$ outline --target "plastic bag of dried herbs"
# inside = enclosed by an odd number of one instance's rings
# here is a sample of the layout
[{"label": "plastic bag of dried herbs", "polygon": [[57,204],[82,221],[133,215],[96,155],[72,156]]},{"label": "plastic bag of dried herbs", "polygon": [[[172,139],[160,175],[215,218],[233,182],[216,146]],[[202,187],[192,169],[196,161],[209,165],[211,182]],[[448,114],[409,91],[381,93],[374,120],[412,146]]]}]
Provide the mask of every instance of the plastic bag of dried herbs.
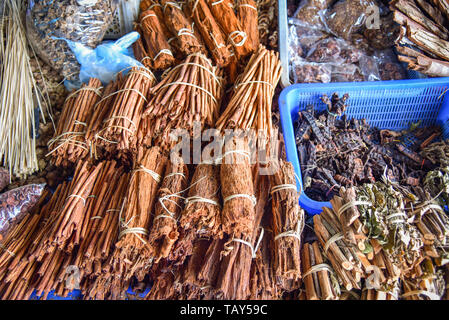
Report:
[{"label": "plastic bag of dried herbs", "polygon": [[329,32],[346,40],[351,40],[353,34],[359,32],[365,24],[371,13],[371,8],[375,7],[376,2],[372,0],[340,0],[333,5],[333,7],[320,13],[323,17],[323,19]]},{"label": "plastic bag of dried herbs", "polygon": [[320,12],[328,7],[334,0],[302,0],[297,10],[294,15],[294,17],[306,23],[310,26],[323,29],[324,27],[320,16]]},{"label": "plastic bag of dried herbs", "polygon": [[295,83],[327,83],[331,82],[332,68],[331,64],[325,63],[320,63],[308,62],[304,61],[302,62],[298,62],[293,64],[293,77]]},{"label": "plastic bag of dried herbs", "polygon": [[29,184],[0,194],[0,237],[4,237],[13,224],[19,222],[22,218],[37,202],[41,196],[45,186],[45,184]]},{"label": "plastic bag of dried herbs", "polygon": [[65,39],[83,44],[94,49],[100,43],[112,21],[118,2],[117,0],[30,0],[28,7],[26,18],[27,33],[31,44],[38,55],[47,63],[58,72],[62,74],[67,80],[77,82],[80,67],[74,55],[69,48]]}]

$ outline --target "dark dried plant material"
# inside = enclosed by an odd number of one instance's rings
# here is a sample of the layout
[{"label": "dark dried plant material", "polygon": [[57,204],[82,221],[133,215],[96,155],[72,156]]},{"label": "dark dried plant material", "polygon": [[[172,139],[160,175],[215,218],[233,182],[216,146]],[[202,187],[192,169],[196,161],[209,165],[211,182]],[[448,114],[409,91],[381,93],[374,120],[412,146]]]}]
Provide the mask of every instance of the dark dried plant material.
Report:
[{"label": "dark dried plant material", "polygon": [[403,69],[398,63],[390,62],[383,62],[378,65],[379,73],[381,80],[400,80],[405,78],[405,73]]},{"label": "dark dried plant material", "polygon": [[27,34],[34,49],[39,56],[48,64],[67,79],[77,81],[80,69],[80,65],[68,45],[65,39],[84,44],[89,47],[94,48],[100,43],[113,20],[115,10],[117,6],[115,1],[107,0],[100,0],[88,5],[81,5],[77,0],[69,0],[53,1],[39,0],[34,1],[27,14]]},{"label": "dark dried plant material", "polygon": [[175,243],[179,236],[177,224],[180,218],[184,202],[184,195],[189,177],[187,167],[182,160],[182,158],[178,158],[174,164],[173,161],[168,162],[165,172],[165,175],[158,193],[158,201],[155,206],[153,222],[148,239],[148,249],[156,264],[163,258],[167,258],[172,250]]},{"label": "dark dried plant material", "polygon": [[142,281],[149,267],[151,266],[152,258],[148,251],[148,233],[151,226],[151,214],[157,199],[157,194],[168,159],[160,151],[159,147],[154,147],[149,149],[144,149],[139,152],[138,159],[131,176],[130,185],[127,193],[123,211],[120,216],[120,231],[113,258],[114,277],[119,286],[113,285],[113,297],[121,290],[127,290],[124,284],[128,283],[132,276],[136,276],[139,281]]},{"label": "dark dried plant material", "polygon": [[381,50],[386,49],[393,47],[400,34],[400,26],[393,20],[393,16],[394,15],[390,14],[385,16],[380,17],[379,25],[378,29],[373,28],[364,30],[363,34],[373,48]]},{"label": "dark dried plant material", "polygon": [[85,140],[87,123],[90,119],[97,103],[102,98],[102,86],[101,81],[95,78],[91,78],[88,84],[84,84],[81,88],[73,92],[66,98],[59,120],[54,137],[48,143],[48,147],[49,151],[47,156],[51,156],[51,162],[57,166],[68,166],[75,163],[80,160],[84,159],[89,153],[89,147]]},{"label": "dark dried plant material", "polygon": [[331,81],[332,71],[330,67],[326,65],[322,64],[312,63],[301,63],[294,66],[294,73],[295,83],[328,83]]},{"label": "dark dried plant material", "polygon": [[[312,105],[301,111],[295,131],[296,141],[303,177],[305,193],[314,200],[323,201],[328,201],[338,194],[341,187],[380,181],[384,175],[394,182],[401,183],[408,188],[417,183],[414,179],[421,181],[424,176],[424,171],[432,167],[431,162],[420,156],[417,152],[421,143],[430,137],[434,138],[440,134],[440,130],[432,127],[423,130],[415,125],[404,131],[380,130],[374,127],[370,127],[365,120],[358,120],[354,118],[348,121],[344,114],[339,120],[336,116],[341,116],[348,105],[349,95],[339,96],[335,94],[330,98],[323,95],[322,102],[328,107],[322,111],[316,111]],[[405,147],[403,143],[410,133],[417,138],[415,143],[409,147]]]},{"label": "dark dried plant material", "polygon": [[301,237],[305,221],[304,211],[300,208],[298,203],[299,195],[296,188],[296,181],[294,169],[291,163],[280,160],[280,168],[274,175],[270,176],[272,201],[273,222],[273,226],[275,249],[275,264],[276,282],[283,290],[292,291],[299,288],[300,284],[301,274],[300,249],[301,245]]},{"label": "dark dried plant material", "polygon": [[322,21],[320,15],[320,11],[327,9],[331,4],[333,0],[302,0],[300,3],[295,15],[296,18],[303,21],[309,25],[317,27],[322,27]]},{"label": "dark dried plant material", "polygon": [[374,4],[372,1],[366,0],[341,0],[336,3],[326,12],[325,17],[326,24],[330,31],[339,37],[347,40],[351,40],[351,35],[358,32],[364,25],[366,20],[367,10],[370,6]]},{"label": "dark dried plant material", "polygon": [[247,36],[247,41],[249,41],[254,51],[259,47],[260,41],[259,37],[258,16],[258,12],[257,5],[255,0],[238,0],[238,18],[241,24],[243,29]]},{"label": "dark dried plant material", "polygon": [[2,191],[10,182],[10,180],[11,178],[8,170],[4,168],[0,168],[0,191]]},{"label": "dark dried plant material", "polygon": [[179,50],[185,55],[189,55],[193,53],[198,53],[200,52],[205,53],[205,49],[202,43],[202,39],[193,22],[190,18],[186,16],[183,10],[184,3],[165,0],[161,0],[160,3],[162,6],[165,19],[165,23],[173,35],[176,36]]},{"label": "dark dried plant material", "polygon": [[140,26],[145,44],[146,52],[150,60],[152,68],[158,70],[166,69],[175,63],[174,55],[169,44],[166,39],[161,25],[157,15],[156,15],[155,11],[149,9],[140,13],[140,17],[139,15]]},{"label": "dark dried plant material", "polygon": [[45,184],[31,184],[16,188],[0,194],[0,240],[3,239],[10,229],[24,218],[41,198],[41,195],[44,191]]},{"label": "dark dried plant material", "polygon": [[[110,95],[116,95],[114,102],[107,117],[103,122],[103,128],[97,134],[97,141],[101,143],[108,152],[125,152],[132,149],[136,149],[137,132],[143,111],[144,105],[147,101],[149,90],[155,81],[155,77],[147,68],[133,67],[128,73],[125,79],[122,83],[119,90]],[[107,96],[101,99],[107,99]]]}]

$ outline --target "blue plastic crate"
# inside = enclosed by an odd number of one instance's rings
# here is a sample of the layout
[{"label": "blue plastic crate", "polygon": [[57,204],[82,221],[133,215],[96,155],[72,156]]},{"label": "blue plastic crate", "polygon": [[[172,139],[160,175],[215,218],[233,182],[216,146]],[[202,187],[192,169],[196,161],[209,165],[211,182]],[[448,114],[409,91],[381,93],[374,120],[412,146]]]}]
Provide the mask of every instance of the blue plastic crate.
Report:
[{"label": "blue plastic crate", "polygon": [[449,78],[419,79],[391,81],[344,83],[295,84],[283,89],[279,98],[279,104],[281,120],[286,150],[287,160],[293,163],[297,176],[297,183],[300,194],[299,203],[308,214],[313,215],[321,213],[323,207],[331,207],[330,202],[321,202],[310,199],[304,192],[303,187],[301,170],[294,137],[293,122],[298,119],[298,111],[304,109],[308,104],[313,104],[317,110],[323,110],[327,107],[321,102],[320,97],[324,94],[330,96],[336,91],[340,96],[349,93],[348,107],[345,113],[349,118],[366,119],[370,125],[383,129],[401,130],[408,128],[411,122],[422,120],[421,126],[441,125],[444,139],[449,138],[449,103],[446,92],[449,88]]}]

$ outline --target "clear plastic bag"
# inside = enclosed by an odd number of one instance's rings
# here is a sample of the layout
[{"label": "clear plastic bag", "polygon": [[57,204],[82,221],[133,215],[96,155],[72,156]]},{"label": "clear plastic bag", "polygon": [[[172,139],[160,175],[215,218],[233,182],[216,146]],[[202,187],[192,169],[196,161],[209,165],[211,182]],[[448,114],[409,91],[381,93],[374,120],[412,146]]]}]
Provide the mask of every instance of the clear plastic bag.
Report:
[{"label": "clear plastic bag", "polygon": [[41,196],[45,186],[45,184],[31,184],[29,185],[23,186],[6,192],[0,195],[0,235],[4,237],[12,225],[20,221],[23,217],[38,201]]},{"label": "clear plastic bag", "polygon": [[290,57],[294,59],[298,57],[304,58],[307,53],[314,47],[317,42],[328,37],[328,35],[321,30],[315,28],[311,28],[303,22],[296,19],[290,18],[289,21],[290,26],[289,29],[289,41]]},{"label": "clear plastic bag", "polygon": [[380,17],[379,28],[365,28],[363,34],[369,43],[372,48],[381,50],[390,48],[394,46],[395,42],[398,37],[400,33],[400,26],[393,19],[393,13]]},{"label": "clear plastic bag", "polygon": [[324,39],[317,42],[308,52],[306,57],[307,61],[321,63],[330,62],[339,63],[343,62],[341,56],[341,43],[335,38],[331,37],[331,38]]},{"label": "clear plastic bag", "polygon": [[365,23],[367,16],[367,11],[368,7],[373,6],[374,2],[367,0],[340,0],[332,6],[334,7],[327,10],[320,12],[322,19],[325,23],[326,28],[333,34],[346,40],[351,40],[352,34],[359,32]]},{"label": "clear plastic bag", "polygon": [[334,0],[302,0],[299,6],[294,15],[295,18],[305,22],[308,26],[312,26],[320,28],[324,28],[324,26],[319,13],[327,8]]},{"label": "clear plastic bag", "polygon": [[[141,63],[134,59],[132,51],[130,47],[140,36],[138,32],[131,32],[114,42],[112,41],[103,42],[94,49],[92,49],[80,43],[74,42],[67,40],[68,45],[75,55],[81,66],[79,78],[81,82],[88,83],[90,78],[97,78],[105,85],[111,81],[114,80],[118,72],[126,70],[133,66],[144,67]],[[79,87],[74,82],[73,87]]]},{"label": "clear plastic bag", "polygon": [[322,63],[304,62],[300,62],[302,63],[297,63],[293,65],[293,76],[295,83],[328,83],[331,81],[332,71],[332,67],[330,64]]},{"label": "clear plastic bag", "polygon": [[376,59],[375,58],[371,56],[364,55],[360,58],[359,62],[359,66],[365,79],[365,81],[377,81],[381,80]]},{"label": "clear plastic bag", "polygon": [[360,69],[357,65],[353,64],[335,64],[333,65],[332,66],[332,76],[331,81],[334,82],[357,82],[364,81],[364,77]]},{"label": "clear plastic bag", "polygon": [[26,18],[27,33],[31,44],[38,55],[55,70],[63,75],[68,80],[77,80],[80,67],[74,55],[69,48],[67,43],[63,39],[73,41],[84,45],[93,48],[103,39],[105,33],[113,19],[117,4],[117,0],[30,0],[28,7]]},{"label": "clear plastic bag", "polygon": [[376,51],[373,57],[377,63],[379,74],[381,80],[397,80],[406,79],[407,75],[406,71],[402,65],[398,62],[397,57],[393,50],[389,49],[389,50]]}]

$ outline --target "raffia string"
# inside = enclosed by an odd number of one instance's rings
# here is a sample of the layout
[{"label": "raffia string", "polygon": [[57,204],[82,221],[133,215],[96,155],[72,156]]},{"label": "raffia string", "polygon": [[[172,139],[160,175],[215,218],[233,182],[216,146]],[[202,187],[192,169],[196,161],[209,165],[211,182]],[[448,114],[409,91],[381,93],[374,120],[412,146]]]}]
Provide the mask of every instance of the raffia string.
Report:
[{"label": "raffia string", "polygon": [[[242,31],[237,30],[232,32],[231,32],[228,37],[228,40],[234,45],[232,46],[238,47],[243,46],[247,39],[247,37],[246,33]],[[242,37],[242,40],[240,42],[236,43],[235,44],[235,39],[240,36]]]},{"label": "raffia string", "polygon": [[352,207],[354,207],[358,205],[367,205],[372,206],[372,203],[368,201],[352,201],[345,204],[341,207],[340,208],[337,213],[340,217],[342,213],[348,209]]},{"label": "raffia string", "polygon": [[337,233],[330,238],[326,242],[323,248],[324,250],[324,252],[326,255],[330,246],[331,245],[335,242],[340,240],[344,238],[344,235],[341,233]]},{"label": "raffia string", "polygon": [[185,201],[186,205],[190,203],[201,202],[203,202],[218,206],[220,206],[221,205],[217,202],[211,199],[205,198],[198,196],[194,196],[190,197],[187,197]]},{"label": "raffia string", "polygon": [[284,237],[293,237],[301,241],[301,236],[300,232],[301,226],[299,222],[299,220],[297,223],[296,230],[289,230],[285,232],[279,234],[274,237],[274,241],[276,241]]},{"label": "raffia string", "polygon": [[[162,218],[169,218],[175,220],[173,221],[177,221],[174,217],[175,213],[172,212],[168,210],[168,209],[163,202],[164,201],[169,201],[173,203],[182,209],[176,202],[176,201],[169,199],[172,197],[183,199],[187,205],[187,199],[184,197],[180,196],[180,195],[194,186],[207,177],[205,176],[195,181],[197,182],[193,183],[188,187],[175,193],[166,195],[162,197],[158,198],[162,208],[166,211],[168,215],[164,214],[160,214],[153,219],[156,220]],[[170,176],[179,175],[183,176],[184,180],[186,176],[182,173],[175,172],[177,173],[174,173],[167,175],[169,176],[164,177],[164,179]]]},{"label": "raffia string", "polygon": [[140,165],[140,167],[138,169],[134,170],[134,174],[136,172],[144,172],[150,175],[155,181],[159,183],[161,180],[161,176],[157,173],[147,168],[146,168],[142,165]]},{"label": "raffia string", "polygon": [[[243,244],[247,246],[251,249],[253,259],[257,257],[257,255],[256,254],[260,246],[264,233],[264,228],[260,228],[261,230],[261,232],[255,247],[253,247],[251,243],[247,241],[241,239],[235,238],[232,239],[231,242],[238,242]],[[233,250],[233,247],[229,247],[229,249]]]},{"label": "raffia string", "polygon": [[236,194],[226,197],[223,201],[225,204],[226,202],[236,198],[246,198],[250,200],[254,207],[257,203],[257,200],[255,196],[254,195],[242,194]]},{"label": "raffia string", "polygon": [[414,290],[416,291],[412,291],[402,294],[402,296],[403,298],[415,295],[423,295],[431,299],[432,300],[439,300],[442,298],[437,294],[429,291],[423,290]]},{"label": "raffia string", "polygon": [[283,184],[272,187],[272,188],[270,193],[272,194],[276,192],[278,192],[284,190],[291,189],[297,191],[297,189],[296,185],[292,184]]},{"label": "raffia string", "polygon": [[338,296],[341,292],[340,290],[340,286],[333,270],[329,265],[325,263],[321,263],[313,266],[306,272],[302,275],[303,279],[308,276],[314,273],[321,271],[327,271],[329,272],[331,281],[334,288]]},{"label": "raffia string", "polygon": [[255,10],[256,12],[257,10],[257,8],[249,4],[240,4],[239,7],[248,7]]},{"label": "raffia string", "polygon": [[67,199],[70,198],[74,197],[82,200],[83,201],[83,205],[87,204],[86,203],[86,199],[79,195],[75,194],[72,194],[68,196]]},{"label": "raffia string", "polygon": [[217,100],[215,98],[212,93],[202,87],[196,85],[188,82],[176,81],[174,82],[168,83],[162,86],[161,89],[172,85],[184,85],[193,87],[203,91],[203,92],[207,93],[216,104],[218,104]]},{"label": "raffia string", "polygon": [[167,49],[163,49],[159,51],[153,59],[154,60],[156,60],[159,56],[160,55],[164,53],[172,56],[174,55],[172,54],[171,50]]},{"label": "raffia string", "polygon": [[101,91],[103,88],[102,86],[97,88],[96,88],[85,86],[75,91],[69,95],[66,99],[67,100],[76,96],[79,92],[84,91],[92,91],[96,94],[101,97]]},{"label": "raffia string", "polygon": [[2,244],[0,242],[0,248],[6,252],[12,257],[15,257],[16,255],[16,254],[8,249]]},{"label": "raffia string", "polygon": [[250,80],[252,81],[247,81],[235,84],[234,87],[236,89],[241,86],[243,85],[255,83],[265,84],[270,86],[272,90],[273,89],[274,89],[273,85],[270,82],[258,80]]}]

